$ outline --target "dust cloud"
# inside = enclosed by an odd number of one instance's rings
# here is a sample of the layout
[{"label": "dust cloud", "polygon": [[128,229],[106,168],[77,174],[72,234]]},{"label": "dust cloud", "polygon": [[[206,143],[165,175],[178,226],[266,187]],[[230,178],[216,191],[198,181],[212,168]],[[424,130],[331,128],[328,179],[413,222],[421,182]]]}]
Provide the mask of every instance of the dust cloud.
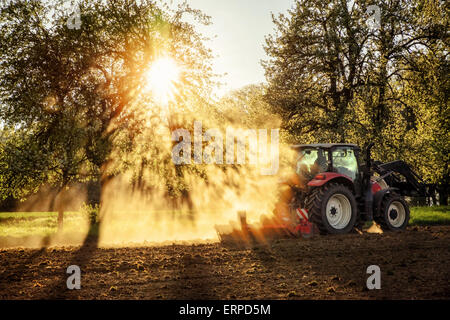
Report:
[{"label": "dust cloud", "polygon": [[[293,157],[293,153],[288,146],[280,143],[277,151],[279,158],[279,170],[273,175],[261,175],[262,168],[270,167],[270,154],[258,154],[258,162],[251,164],[249,158],[251,153],[250,144],[246,142],[245,150],[246,160],[244,164],[194,164],[195,137],[194,123],[201,121],[203,127],[201,135],[212,128],[221,133],[225,139],[227,129],[236,127],[236,131],[250,129],[267,129],[268,151],[271,146],[271,130],[281,124],[277,117],[267,117],[267,123],[253,128],[251,123],[244,124],[239,114],[228,113],[218,121],[211,121],[206,112],[191,112],[193,113],[175,114],[170,118],[150,117],[140,135],[134,135],[126,154],[122,149],[114,150],[107,172],[121,172],[116,175],[103,187],[100,217],[101,222],[99,241],[100,245],[126,245],[130,243],[191,242],[218,241],[215,225],[229,224],[237,220],[237,211],[246,211],[249,223],[258,223],[263,215],[271,215],[277,200],[278,181],[289,169],[289,162]],[[178,142],[172,140],[172,132],[178,129],[187,129],[192,135],[191,164],[175,165],[172,158],[172,149]],[[209,143],[203,140],[201,146],[203,152]],[[225,163],[227,149],[224,142],[223,157]],[[233,151],[237,160],[237,146]]]}]

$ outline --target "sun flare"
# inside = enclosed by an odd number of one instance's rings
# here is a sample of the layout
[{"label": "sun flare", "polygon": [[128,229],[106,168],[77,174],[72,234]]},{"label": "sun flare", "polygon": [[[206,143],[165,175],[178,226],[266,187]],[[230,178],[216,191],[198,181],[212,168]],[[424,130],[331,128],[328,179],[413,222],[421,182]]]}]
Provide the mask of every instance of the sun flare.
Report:
[{"label": "sun flare", "polygon": [[172,58],[164,57],[165,58],[160,58],[153,62],[149,69],[145,74],[146,84],[146,90],[152,92],[156,100],[161,103],[166,104],[174,97],[175,89],[175,85],[179,80],[179,76],[180,72],[179,68],[177,64]]}]

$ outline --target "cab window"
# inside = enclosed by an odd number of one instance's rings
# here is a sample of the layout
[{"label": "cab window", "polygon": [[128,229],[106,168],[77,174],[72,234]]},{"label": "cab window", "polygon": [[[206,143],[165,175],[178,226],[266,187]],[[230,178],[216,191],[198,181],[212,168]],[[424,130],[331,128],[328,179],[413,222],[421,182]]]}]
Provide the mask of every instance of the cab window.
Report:
[{"label": "cab window", "polygon": [[319,173],[327,171],[328,165],[328,152],[320,149],[306,149],[301,151],[297,160],[297,174],[304,176],[310,177],[315,175]]},{"label": "cab window", "polygon": [[333,170],[338,173],[343,174],[354,180],[356,179],[358,172],[358,166],[356,156],[353,149],[349,148],[337,148],[332,151]]}]

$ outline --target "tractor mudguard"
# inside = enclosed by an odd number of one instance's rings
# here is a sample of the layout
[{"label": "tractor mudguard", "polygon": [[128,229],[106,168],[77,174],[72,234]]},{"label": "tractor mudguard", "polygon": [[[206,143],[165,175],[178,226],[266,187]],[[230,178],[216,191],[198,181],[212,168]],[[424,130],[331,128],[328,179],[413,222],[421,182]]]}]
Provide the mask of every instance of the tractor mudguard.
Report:
[{"label": "tractor mudguard", "polygon": [[307,185],[311,187],[320,187],[324,185],[330,181],[339,178],[345,178],[350,183],[353,185],[353,183],[352,179],[345,175],[339,173],[331,172],[326,172],[318,174],[310,181],[309,181]]},{"label": "tractor mudguard", "polygon": [[378,191],[374,195],[374,216],[379,216],[380,212],[379,212],[381,204],[385,195],[389,193],[391,193],[398,189],[395,188],[389,188]]}]

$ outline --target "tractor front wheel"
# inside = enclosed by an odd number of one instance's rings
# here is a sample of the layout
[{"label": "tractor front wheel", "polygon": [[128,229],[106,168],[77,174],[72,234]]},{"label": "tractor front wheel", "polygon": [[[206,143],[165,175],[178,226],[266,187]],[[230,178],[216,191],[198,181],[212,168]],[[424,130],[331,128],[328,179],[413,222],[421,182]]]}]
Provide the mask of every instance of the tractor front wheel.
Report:
[{"label": "tractor front wheel", "polygon": [[349,188],[340,184],[332,183],[319,188],[313,189],[306,199],[306,206],[311,222],[315,223],[322,234],[330,233],[331,234],[344,234],[350,232],[354,226],[357,218],[357,204],[354,196]]},{"label": "tractor front wheel", "polygon": [[409,208],[407,204],[401,196],[393,194],[390,194],[385,196],[381,204],[380,209],[380,214],[376,220],[381,226],[384,230],[399,231],[406,229],[409,221],[410,216],[410,212]]}]

